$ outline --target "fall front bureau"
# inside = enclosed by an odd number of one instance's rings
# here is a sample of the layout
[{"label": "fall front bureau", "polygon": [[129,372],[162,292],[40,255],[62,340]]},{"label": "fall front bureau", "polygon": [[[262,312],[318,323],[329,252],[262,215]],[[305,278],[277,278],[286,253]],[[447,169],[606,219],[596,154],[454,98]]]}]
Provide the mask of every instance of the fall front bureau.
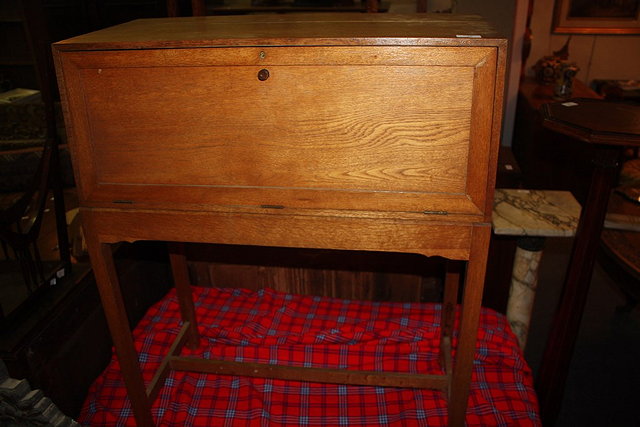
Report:
[{"label": "fall front bureau", "polygon": [[[147,387],[141,380],[108,244],[120,241],[148,240],[404,252],[468,261],[459,342],[454,366],[451,356],[451,335],[457,296],[457,274],[448,275],[442,345],[444,375],[424,374],[401,379],[382,373],[322,373],[295,371],[292,378],[368,384],[432,387],[449,391],[451,424],[463,422],[485,266],[500,127],[506,41],[490,37],[490,29],[475,17],[416,15],[409,16],[333,14],[182,18],[139,20],[54,44],[54,54],[80,198],[82,216],[93,266],[138,424],[154,423],[148,407],[168,368],[199,369],[219,373],[230,366],[177,361],[182,341],[197,346],[197,319],[193,318],[185,260],[178,244],[171,255],[178,292],[183,296],[184,335],[154,382]],[[269,366],[257,368],[263,375],[273,375]],[[233,365],[239,376],[251,373]]]}]

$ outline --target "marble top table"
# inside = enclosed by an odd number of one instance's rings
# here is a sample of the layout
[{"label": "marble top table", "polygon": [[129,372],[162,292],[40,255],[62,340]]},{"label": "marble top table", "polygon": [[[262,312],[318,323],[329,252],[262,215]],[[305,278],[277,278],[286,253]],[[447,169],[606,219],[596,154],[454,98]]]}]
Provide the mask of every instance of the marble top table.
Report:
[{"label": "marble top table", "polygon": [[542,256],[545,237],[569,237],[575,234],[581,211],[581,207],[569,191],[528,190],[518,189],[496,189],[495,194],[492,220],[494,233],[498,235],[518,236],[507,307],[507,318],[518,339],[521,348],[525,349],[537,285],[539,264]]},{"label": "marble top table", "polygon": [[579,204],[569,191],[560,191],[512,189],[495,189],[492,224],[494,233],[500,235],[550,237],[554,236],[565,237],[574,236],[579,217],[581,208]]}]

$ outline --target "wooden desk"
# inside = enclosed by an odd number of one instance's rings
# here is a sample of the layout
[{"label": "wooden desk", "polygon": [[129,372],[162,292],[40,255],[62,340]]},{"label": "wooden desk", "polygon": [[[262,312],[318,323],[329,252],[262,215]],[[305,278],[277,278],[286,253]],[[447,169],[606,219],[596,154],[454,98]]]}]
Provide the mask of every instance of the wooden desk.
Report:
[{"label": "wooden desk", "polygon": [[[155,423],[149,408],[169,369],[311,381],[434,388],[448,392],[450,425],[464,424],[489,239],[492,204],[500,132],[506,41],[490,37],[490,29],[478,18],[440,15],[402,16],[370,15],[304,15],[177,18],[136,21],[55,44],[54,53],[78,185],[81,213],[91,260],[136,420],[141,426]],[[183,329],[151,384],[143,383],[115,271],[110,244],[137,239],[304,248],[318,248],[411,253],[468,261],[455,366],[450,354],[460,275],[454,268],[447,274],[441,336],[442,374],[415,375],[272,366],[178,357],[183,344],[197,346],[198,334],[182,245],[173,245],[171,260],[184,321]]]},{"label": "wooden desk", "polygon": [[589,145],[592,158],[593,172],[579,223],[558,309],[553,320],[537,383],[543,421],[552,425],[558,414],[565,382],[589,289],[610,193],[616,179],[623,148],[640,146],[640,106],[621,104],[591,99],[578,99],[574,102],[545,104],[543,108],[544,126]]}]

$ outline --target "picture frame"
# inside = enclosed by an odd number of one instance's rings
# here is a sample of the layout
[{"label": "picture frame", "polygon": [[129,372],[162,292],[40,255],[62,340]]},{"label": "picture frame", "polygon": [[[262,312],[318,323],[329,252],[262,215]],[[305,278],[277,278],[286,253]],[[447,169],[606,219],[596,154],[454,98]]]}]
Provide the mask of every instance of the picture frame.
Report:
[{"label": "picture frame", "polygon": [[554,34],[640,34],[640,0],[619,0],[615,1],[605,0],[555,0],[554,15],[552,30]]}]

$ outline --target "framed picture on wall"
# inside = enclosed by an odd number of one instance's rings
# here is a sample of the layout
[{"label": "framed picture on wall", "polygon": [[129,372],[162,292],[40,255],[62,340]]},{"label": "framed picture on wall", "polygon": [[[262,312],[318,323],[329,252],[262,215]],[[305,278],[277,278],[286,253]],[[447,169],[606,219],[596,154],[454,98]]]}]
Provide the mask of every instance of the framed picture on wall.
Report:
[{"label": "framed picture on wall", "polygon": [[553,27],[553,33],[578,34],[640,34],[640,0],[555,0]]}]

